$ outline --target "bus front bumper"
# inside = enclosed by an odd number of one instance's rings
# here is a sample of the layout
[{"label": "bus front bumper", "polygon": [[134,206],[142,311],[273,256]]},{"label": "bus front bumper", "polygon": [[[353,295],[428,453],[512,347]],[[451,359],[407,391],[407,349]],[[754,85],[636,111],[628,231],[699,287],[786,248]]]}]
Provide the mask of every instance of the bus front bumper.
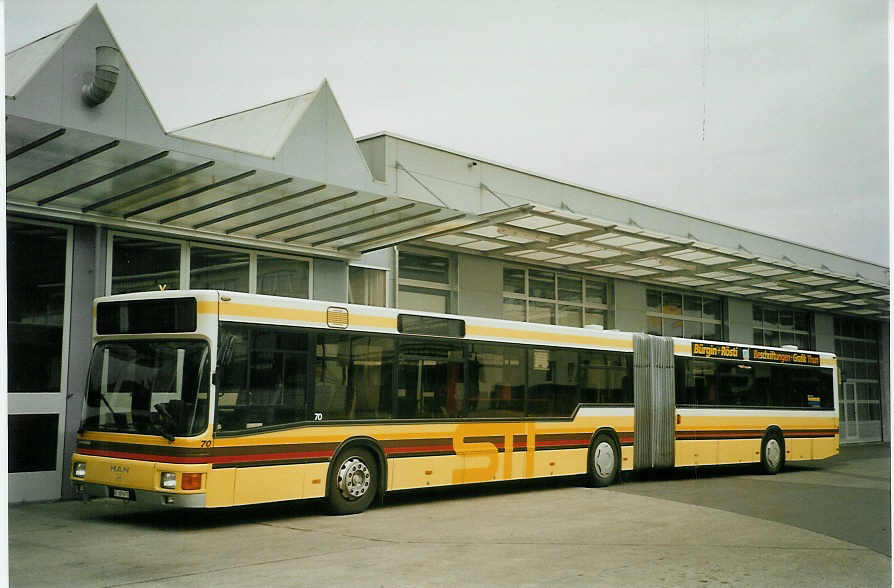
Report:
[{"label": "bus front bumper", "polygon": [[73,481],[73,485],[78,497],[83,499],[96,498],[113,498],[144,505],[158,505],[191,508],[205,508],[205,493],[182,494],[123,488],[118,488],[111,486],[81,481]]}]

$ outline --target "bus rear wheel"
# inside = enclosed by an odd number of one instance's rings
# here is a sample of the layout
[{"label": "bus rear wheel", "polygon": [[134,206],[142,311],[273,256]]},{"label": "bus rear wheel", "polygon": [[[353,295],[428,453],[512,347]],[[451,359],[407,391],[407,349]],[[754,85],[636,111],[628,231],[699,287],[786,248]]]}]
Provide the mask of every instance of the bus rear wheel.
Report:
[{"label": "bus rear wheel", "polygon": [[378,487],[378,467],[374,457],[367,449],[350,447],[340,453],[336,460],[335,464],[330,476],[327,499],[330,511],[334,514],[339,515],[360,513],[368,508],[374,500]]},{"label": "bus rear wheel", "polygon": [[589,454],[588,473],[588,485],[595,487],[605,487],[614,483],[618,478],[620,467],[620,452],[613,438],[607,434],[600,432],[593,441]]},{"label": "bus rear wheel", "polygon": [[771,475],[778,473],[783,467],[785,460],[785,455],[784,442],[780,434],[776,431],[772,431],[765,435],[761,448],[761,465],[764,472]]}]

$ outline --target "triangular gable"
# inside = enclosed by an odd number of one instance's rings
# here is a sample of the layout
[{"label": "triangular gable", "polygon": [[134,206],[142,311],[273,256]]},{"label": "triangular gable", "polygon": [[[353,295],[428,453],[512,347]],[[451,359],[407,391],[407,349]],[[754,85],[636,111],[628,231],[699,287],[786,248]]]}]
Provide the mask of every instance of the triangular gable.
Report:
[{"label": "triangular gable", "polygon": [[[79,23],[6,55],[7,68],[16,63],[14,75],[22,82],[17,88],[8,90],[6,109],[8,114],[64,127],[83,130],[93,133],[151,144],[165,135],[158,118],[100,10],[98,6],[93,6]],[[106,101],[94,108],[84,108],[81,97],[82,86],[90,80],[95,68],[95,48],[101,45],[116,47],[121,53],[121,67],[115,89]],[[30,69],[25,66],[26,55],[17,55],[27,49]]]},{"label": "triangular gable", "polygon": [[169,132],[169,135],[271,159],[277,155],[306,110],[316,95],[316,91],[301,95],[180,129]]},{"label": "triangular gable", "polygon": [[309,105],[276,156],[275,169],[285,173],[317,178],[322,171],[327,182],[344,186],[351,186],[363,190],[381,190],[374,187],[373,177],[328,83],[325,79],[316,92],[313,101]]},{"label": "triangular gable", "polygon": [[[22,83],[6,102],[7,114],[59,126],[228,161],[362,190],[378,191],[365,160],[326,81],[312,92],[170,132],[166,131],[98,7],[94,5],[78,24],[26,47],[33,47],[27,53],[31,68],[16,65],[16,76]],[[101,45],[116,47],[121,53],[122,63],[115,89],[106,101],[94,108],[85,108],[81,98],[81,88],[90,78],[95,67],[95,48]],[[15,57],[16,51],[7,56],[8,65],[12,60],[24,64],[26,54]]]}]

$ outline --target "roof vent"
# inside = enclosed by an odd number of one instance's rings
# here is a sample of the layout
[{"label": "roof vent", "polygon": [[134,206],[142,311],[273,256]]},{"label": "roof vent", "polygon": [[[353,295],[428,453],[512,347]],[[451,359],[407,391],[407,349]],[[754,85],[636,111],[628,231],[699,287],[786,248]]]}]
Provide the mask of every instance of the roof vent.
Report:
[{"label": "roof vent", "polygon": [[600,331],[604,330],[604,325],[595,324],[589,324],[583,327],[587,329]]},{"label": "roof vent", "polygon": [[332,306],[327,308],[327,325],[332,328],[346,329],[349,325],[349,319],[348,310],[345,308]]},{"label": "roof vent", "polygon": [[799,349],[797,345],[786,344],[788,345],[783,345],[782,348],[783,349],[791,351],[796,351]]},{"label": "roof vent", "polygon": [[112,93],[116,85],[120,68],[120,53],[115,47],[105,46],[97,46],[96,51],[96,64],[93,82],[82,86],[82,98],[89,107],[94,107],[104,102]]}]

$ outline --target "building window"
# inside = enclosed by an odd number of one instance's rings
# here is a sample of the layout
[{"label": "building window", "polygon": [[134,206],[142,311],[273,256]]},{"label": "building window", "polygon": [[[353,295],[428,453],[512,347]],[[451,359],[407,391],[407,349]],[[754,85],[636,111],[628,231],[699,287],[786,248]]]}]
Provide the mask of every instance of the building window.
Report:
[{"label": "building window", "polygon": [[[254,293],[299,298],[310,298],[311,260],[285,256],[256,253],[245,250],[211,247],[194,243],[151,239],[112,233],[108,289],[111,294],[147,291],[187,289],[212,289]],[[185,272],[182,260],[186,254],[189,258],[189,271]]]},{"label": "building window", "polygon": [[162,241],[115,235],[113,239],[111,294],[117,294],[164,289],[173,290],[180,289],[180,275],[181,243]]},{"label": "building window", "polygon": [[309,283],[310,265],[308,261],[289,258],[268,256],[258,254],[257,259],[257,293],[262,294],[299,298],[309,298]]},{"label": "building window", "polygon": [[453,272],[453,265],[450,257],[412,251],[400,251],[398,261],[398,306],[403,309],[445,313],[452,312]]},{"label": "building window", "polygon": [[811,312],[800,311],[753,305],[753,334],[754,344],[759,345],[773,346],[794,345],[801,349],[813,349],[812,324]]},{"label": "building window", "polygon": [[593,324],[607,326],[609,322],[609,285],[606,280],[531,268],[503,266],[503,319],[580,327]]},{"label": "building window", "polygon": [[348,299],[349,303],[383,307],[386,306],[386,270],[350,266],[349,271],[349,284]]},{"label": "building window", "polygon": [[664,290],[647,289],[647,334],[682,337],[707,340],[722,340],[721,302],[719,298]]},{"label": "building window", "polygon": [[244,252],[193,246],[190,250],[190,272],[189,289],[209,289],[245,292],[249,292],[249,254]]},{"label": "building window", "polygon": [[878,329],[876,323],[863,319],[844,317],[834,317],[835,350],[842,379],[844,383],[839,392],[840,400],[840,415],[843,438],[850,441],[872,441],[881,439],[881,414],[878,342]]},{"label": "building window", "polygon": [[66,228],[14,222],[8,222],[7,229],[8,322],[7,326],[8,348],[8,391],[12,393],[29,392],[59,392],[61,384],[68,232]]}]

